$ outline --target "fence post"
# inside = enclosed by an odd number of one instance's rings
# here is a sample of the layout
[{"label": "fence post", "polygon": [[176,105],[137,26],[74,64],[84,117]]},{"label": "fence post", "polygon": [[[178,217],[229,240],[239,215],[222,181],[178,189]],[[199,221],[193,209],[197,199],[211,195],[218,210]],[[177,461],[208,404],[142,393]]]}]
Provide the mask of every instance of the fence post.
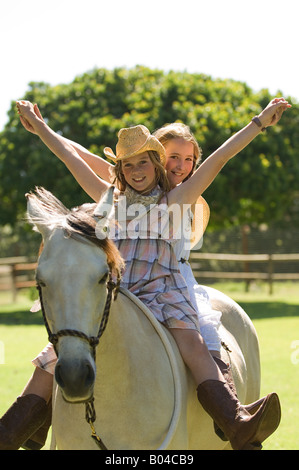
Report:
[{"label": "fence post", "polygon": [[[241,230],[242,234],[242,254],[244,255],[248,255],[248,235],[250,232],[250,227],[247,225],[243,225]],[[249,268],[249,263],[246,259],[243,263],[243,272],[245,273],[249,273],[250,269]],[[248,280],[245,280],[245,292],[249,292],[250,284],[251,283],[250,279],[246,279]]]},{"label": "fence post", "polygon": [[12,302],[15,303],[17,298],[17,294],[16,277],[16,273],[15,266],[13,263],[11,266],[11,280],[12,298]]},{"label": "fence post", "polygon": [[268,265],[268,275],[269,291],[269,295],[272,295],[273,293],[273,259],[271,254],[269,254]]}]

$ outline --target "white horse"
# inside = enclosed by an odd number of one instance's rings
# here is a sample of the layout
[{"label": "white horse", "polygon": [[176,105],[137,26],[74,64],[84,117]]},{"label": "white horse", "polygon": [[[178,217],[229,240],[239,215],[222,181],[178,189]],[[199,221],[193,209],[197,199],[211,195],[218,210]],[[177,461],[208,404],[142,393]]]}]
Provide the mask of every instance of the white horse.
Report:
[{"label": "white horse", "polygon": [[[109,299],[112,284],[109,273],[116,279],[122,267],[122,258],[112,241],[107,239],[99,240],[95,235],[96,220],[89,209],[85,207],[68,210],[49,192],[39,188],[36,193],[28,195],[28,216],[43,236],[43,249],[39,258],[36,278],[41,297],[46,324],[50,337],[55,345],[58,358],[55,373],[56,383],[53,396],[53,434],[56,448],[69,450],[98,449],[97,440],[109,450],[150,450],[155,449],[184,450],[207,449],[220,450],[230,446],[215,434],[212,420],[197,401],[196,385],[184,364],[171,334],[154,317],[147,307],[128,291],[120,288],[116,299],[112,299],[109,309]],[[231,360],[233,373],[240,401],[244,403],[254,402],[259,396],[260,380],[259,348],[255,330],[250,320],[243,310],[229,298],[214,289],[209,289],[213,307],[223,311],[221,335],[231,352],[223,351],[224,361]],[[85,405],[93,396],[96,418],[94,423],[89,406],[85,410]],[[88,423],[84,415],[88,409]]]}]

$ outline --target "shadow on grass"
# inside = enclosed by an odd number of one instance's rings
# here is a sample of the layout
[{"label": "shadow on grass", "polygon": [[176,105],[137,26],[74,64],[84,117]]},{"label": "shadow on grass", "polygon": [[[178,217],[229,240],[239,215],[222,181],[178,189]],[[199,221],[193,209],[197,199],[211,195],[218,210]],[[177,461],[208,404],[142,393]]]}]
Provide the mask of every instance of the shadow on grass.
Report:
[{"label": "shadow on grass", "polygon": [[275,301],[261,301],[257,302],[253,301],[238,302],[252,320],[261,319],[281,318],[286,317],[295,317],[299,316],[299,305],[294,304],[288,304],[283,302]]},{"label": "shadow on grass", "polygon": [[[277,301],[238,301],[239,305],[243,308],[249,317],[253,320],[260,319],[290,317],[295,317],[299,316],[299,305],[286,303]],[[2,309],[0,308],[0,325],[42,325],[44,324],[41,311],[33,313],[29,309],[20,308]]]},{"label": "shadow on grass", "polygon": [[24,310],[6,311],[2,312],[0,308],[0,325],[12,326],[17,325],[42,325],[44,324],[41,311],[34,313],[29,310]]}]

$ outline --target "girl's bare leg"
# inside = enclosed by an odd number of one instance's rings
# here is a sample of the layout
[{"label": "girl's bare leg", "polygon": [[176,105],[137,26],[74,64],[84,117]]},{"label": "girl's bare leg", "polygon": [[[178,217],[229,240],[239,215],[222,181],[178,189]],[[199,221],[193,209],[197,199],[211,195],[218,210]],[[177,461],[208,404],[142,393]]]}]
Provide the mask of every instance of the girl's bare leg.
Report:
[{"label": "girl's bare leg", "polygon": [[220,370],[213,359],[204,341],[199,332],[195,330],[171,328],[170,331],[175,339],[183,359],[185,363],[189,368],[197,385],[198,385],[207,380],[216,380],[226,382]]},{"label": "girl's bare leg", "polygon": [[174,329],[170,330],[175,339],[184,361],[191,371],[197,386],[197,398],[207,413],[211,416],[214,421],[216,430],[219,436],[230,441],[233,449],[240,450],[260,450],[262,447],[261,443],[275,431],[280,421],[280,407],[279,400],[276,394],[270,394],[257,405],[257,410],[252,416],[247,408],[241,405],[237,397],[231,390],[218,367],[212,357],[202,337],[196,330]]},{"label": "girl's bare leg", "polygon": [[36,367],[31,377],[25,387],[21,395],[21,396],[32,394],[37,395],[44,399],[47,403],[50,399],[52,394],[53,380],[53,375],[38,367]]}]

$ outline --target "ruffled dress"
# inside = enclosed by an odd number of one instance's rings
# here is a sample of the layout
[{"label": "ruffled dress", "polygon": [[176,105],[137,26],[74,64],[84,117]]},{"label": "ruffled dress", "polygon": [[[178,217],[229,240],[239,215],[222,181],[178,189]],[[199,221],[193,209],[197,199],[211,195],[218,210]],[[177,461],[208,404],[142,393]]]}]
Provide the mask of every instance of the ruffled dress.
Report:
[{"label": "ruffled dress", "polygon": [[126,266],[121,285],[139,298],[162,324],[169,328],[178,328],[199,330],[198,317],[196,310],[192,304],[186,282],[180,271],[179,264],[173,248],[176,241],[173,237],[176,228],[169,214],[166,196],[157,204],[151,204],[147,206],[141,206],[139,214],[137,205],[131,221],[127,215],[126,220],[122,221],[120,216],[115,217],[118,223],[113,239],[116,245],[125,261]]},{"label": "ruffled dress", "polygon": [[188,208],[189,213],[183,219],[185,226],[180,228],[181,232],[181,236],[177,236],[173,248],[174,251],[179,264],[180,271],[184,278],[187,285],[190,298],[192,304],[198,313],[198,317],[200,332],[207,346],[210,351],[220,351],[221,347],[221,337],[219,333],[219,329],[221,324],[221,320],[222,312],[212,308],[210,299],[207,291],[204,286],[198,284],[194,276],[189,262],[190,252],[190,245],[189,241],[191,236],[192,214]]}]

